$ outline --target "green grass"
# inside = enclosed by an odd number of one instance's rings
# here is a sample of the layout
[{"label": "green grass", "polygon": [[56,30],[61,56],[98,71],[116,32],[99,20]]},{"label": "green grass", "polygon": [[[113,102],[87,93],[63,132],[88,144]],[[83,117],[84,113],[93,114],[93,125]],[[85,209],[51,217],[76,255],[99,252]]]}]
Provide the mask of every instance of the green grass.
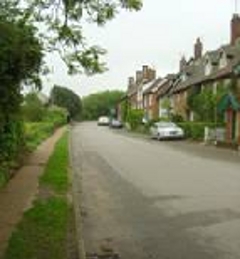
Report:
[{"label": "green grass", "polygon": [[13,234],[10,240],[5,259],[54,259],[52,258],[61,259],[66,259],[66,246],[68,214],[69,208],[66,199],[53,197],[45,201],[37,201],[32,209],[31,209],[25,213],[22,221],[19,225],[17,229]]},{"label": "green grass", "polygon": [[[40,180],[40,189],[46,187],[53,189],[46,198],[39,196],[35,202],[32,208],[25,212],[22,220],[15,231],[11,236],[7,250],[3,259],[63,259],[67,258],[67,235],[69,220],[71,216],[72,207],[68,202],[67,198],[68,180],[67,174],[68,162],[68,137],[66,133],[58,142],[53,153],[48,162],[43,176]],[[61,192],[61,196],[59,196],[59,191]]]},{"label": "green grass", "polygon": [[55,192],[66,192],[69,186],[68,179],[67,175],[68,175],[68,163],[68,151],[67,153],[68,147],[68,138],[67,134],[65,134],[56,145],[56,147],[55,151],[50,158],[47,165],[45,169],[45,173],[43,175],[40,179],[40,183],[47,186],[51,187]]}]

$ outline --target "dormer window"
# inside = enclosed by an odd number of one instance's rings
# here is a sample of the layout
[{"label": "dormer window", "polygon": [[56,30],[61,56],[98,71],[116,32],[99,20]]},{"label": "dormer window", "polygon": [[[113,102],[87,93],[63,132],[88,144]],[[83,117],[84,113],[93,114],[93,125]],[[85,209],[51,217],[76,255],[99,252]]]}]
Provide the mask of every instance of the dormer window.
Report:
[{"label": "dormer window", "polygon": [[209,58],[206,59],[205,68],[205,75],[207,76],[211,74],[212,70],[212,65],[209,59]]},{"label": "dormer window", "polygon": [[228,63],[227,60],[227,56],[225,52],[221,52],[220,56],[219,65],[220,70],[221,68],[225,68],[226,67]]},{"label": "dormer window", "polygon": [[181,76],[181,81],[183,81],[183,82],[187,80],[187,74],[185,73],[184,72]]}]

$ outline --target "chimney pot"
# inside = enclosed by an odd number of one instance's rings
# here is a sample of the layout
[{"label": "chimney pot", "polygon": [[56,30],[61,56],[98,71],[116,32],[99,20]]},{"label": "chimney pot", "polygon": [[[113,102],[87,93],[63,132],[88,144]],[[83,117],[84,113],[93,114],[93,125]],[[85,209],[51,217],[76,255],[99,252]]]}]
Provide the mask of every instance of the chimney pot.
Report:
[{"label": "chimney pot", "polygon": [[143,79],[148,79],[149,75],[148,76],[149,72],[149,69],[147,65],[144,65],[142,68],[142,73]]},{"label": "chimney pot", "polygon": [[239,37],[240,39],[240,18],[239,14],[233,14],[233,16],[231,22],[231,44],[234,45],[235,45],[235,44]]},{"label": "chimney pot", "polygon": [[203,49],[203,45],[200,39],[201,38],[197,38],[196,42],[194,46],[194,58],[197,59],[201,58],[202,56]]},{"label": "chimney pot", "polygon": [[180,72],[182,72],[186,66],[187,64],[187,62],[185,56],[182,56],[181,60],[180,61]]}]

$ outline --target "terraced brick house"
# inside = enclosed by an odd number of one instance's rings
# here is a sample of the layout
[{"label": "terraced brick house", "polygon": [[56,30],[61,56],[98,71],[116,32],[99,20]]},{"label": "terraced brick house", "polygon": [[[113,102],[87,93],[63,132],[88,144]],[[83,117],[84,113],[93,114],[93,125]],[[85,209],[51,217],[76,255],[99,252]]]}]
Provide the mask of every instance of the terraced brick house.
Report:
[{"label": "terraced brick house", "polygon": [[155,80],[151,81],[148,85],[146,89],[143,93],[143,106],[145,117],[148,120],[157,119],[159,116],[159,107],[157,95],[159,87],[163,79],[162,78],[158,78]]},{"label": "terraced brick house", "polygon": [[157,92],[156,96],[158,105],[158,117],[161,118],[165,118],[169,117],[170,113],[172,113],[173,107],[173,102],[172,95],[170,94],[175,82],[177,78],[177,75],[175,74],[168,74],[167,76],[162,79],[158,86]]},{"label": "terraced brick house", "polygon": [[211,89],[215,94],[220,89],[227,91],[222,101],[221,101],[226,113],[226,123],[227,127],[226,142],[238,142],[240,145],[240,132],[239,103],[239,91],[240,83],[239,79],[240,71],[239,67],[240,61],[240,16],[234,13],[231,23],[231,40],[230,44],[225,45],[216,50],[209,51],[202,55],[203,46],[199,38],[194,47],[194,58],[192,58],[187,62],[182,62],[183,66],[178,74],[178,78],[175,83],[171,92],[173,99],[173,112],[180,115],[187,120],[195,120],[195,114],[188,106],[188,97],[193,94],[199,94],[205,89]]},{"label": "terraced brick house", "polygon": [[136,75],[135,80],[133,76],[129,78],[127,94],[129,105],[132,109],[144,109],[144,102],[143,97],[145,90],[149,88],[151,85],[156,79],[156,71],[146,65],[144,65],[141,70],[136,71]]}]

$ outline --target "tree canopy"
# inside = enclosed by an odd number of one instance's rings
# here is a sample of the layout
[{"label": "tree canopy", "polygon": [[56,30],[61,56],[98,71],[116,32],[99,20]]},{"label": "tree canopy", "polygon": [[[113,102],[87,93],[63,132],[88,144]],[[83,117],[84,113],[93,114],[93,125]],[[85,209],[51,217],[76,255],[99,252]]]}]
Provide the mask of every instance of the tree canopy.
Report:
[{"label": "tree canopy", "polygon": [[15,16],[20,16],[26,21],[30,21],[36,24],[40,24],[39,28],[43,28],[39,36],[45,43],[45,49],[52,51],[57,51],[63,59],[67,65],[70,73],[75,73],[84,72],[89,74],[100,73],[106,71],[106,65],[99,58],[107,52],[103,48],[97,45],[90,45],[84,34],[84,24],[89,23],[96,24],[102,26],[108,21],[112,19],[119,13],[121,9],[131,10],[140,10],[142,6],[142,0],[1,0],[0,7],[2,16],[9,14],[9,20]]},{"label": "tree canopy", "polygon": [[110,113],[112,112],[110,111],[114,111],[118,102],[124,94],[124,92],[122,91],[117,90],[114,90],[110,91],[106,91],[93,94],[90,95],[83,98],[82,103],[83,101],[83,118],[87,120],[96,120],[99,116],[104,115],[115,115]]},{"label": "tree canopy", "polygon": [[71,90],[67,88],[59,86],[54,86],[51,92],[50,100],[51,104],[53,104],[55,105],[66,109],[71,117],[77,119],[79,119],[81,114],[82,108],[81,100],[79,96]]}]

